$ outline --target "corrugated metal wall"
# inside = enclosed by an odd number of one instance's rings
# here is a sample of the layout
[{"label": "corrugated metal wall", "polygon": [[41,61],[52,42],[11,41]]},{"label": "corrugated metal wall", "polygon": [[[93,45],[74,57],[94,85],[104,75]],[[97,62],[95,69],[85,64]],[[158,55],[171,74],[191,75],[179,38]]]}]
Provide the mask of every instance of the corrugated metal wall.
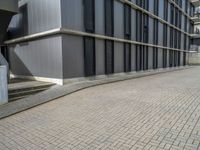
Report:
[{"label": "corrugated metal wall", "polygon": [[[79,36],[63,35],[59,36],[51,37],[46,37],[46,38],[10,47],[11,68],[13,73],[23,75],[30,75],[54,78],[62,78],[84,77],[84,46],[83,37]],[[20,14],[14,17],[10,27],[11,37],[19,37],[24,35],[28,35],[60,27],[85,32],[84,23],[84,13],[83,0],[28,0],[22,7]],[[114,0],[114,37],[120,38],[124,39],[124,4]],[[105,35],[105,17],[104,0],[95,0],[95,34]],[[96,49],[95,47],[96,59],[96,75],[100,75],[105,74],[105,41],[97,39],[95,41]],[[114,73],[124,72],[124,43],[118,42],[114,42]],[[135,41],[136,39],[136,10],[131,9],[131,39]],[[136,71],[136,45],[132,44],[131,47],[131,70]],[[153,69],[153,48],[149,46],[148,53],[148,68]],[[153,45],[153,19],[149,17],[149,43]],[[159,45],[163,46],[163,23],[159,23],[159,29],[158,41]],[[163,68],[163,50],[158,48],[158,68]],[[154,0],[149,0],[149,11],[153,13],[154,9]],[[167,45],[170,46],[170,29],[168,26],[168,34]],[[160,0],[159,9],[163,10],[163,1],[165,0]],[[167,66],[169,66],[169,51],[167,51]],[[163,11],[159,12],[159,17],[164,18]],[[168,14],[168,20],[170,23],[170,8]],[[182,21],[184,24],[184,17],[182,14]],[[181,48],[184,48],[184,43],[182,43]],[[184,39],[184,35],[182,34],[182,40]],[[184,56],[182,52],[180,56]],[[187,44],[189,40],[187,37]],[[181,57],[181,64],[183,61]],[[135,0],[131,1],[135,3]],[[185,5],[183,2],[183,8]]]},{"label": "corrugated metal wall", "polygon": [[[62,66],[62,40],[61,36],[55,36],[53,37],[49,37],[42,39],[19,44],[13,46],[13,45],[9,47],[10,59],[11,72],[16,75],[31,76],[43,77],[52,78],[63,79]],[[12,38],[16,37],[20,37],[25,35],[29,35],[40,32],[47,31],[51,29],[57,28],[61,27],[61,15],[60,0],[26,0],[23,4],[23,0],[22,1],[23,5],[20,8],[20,13],[13,18],[10,27],[11,36]]]}]

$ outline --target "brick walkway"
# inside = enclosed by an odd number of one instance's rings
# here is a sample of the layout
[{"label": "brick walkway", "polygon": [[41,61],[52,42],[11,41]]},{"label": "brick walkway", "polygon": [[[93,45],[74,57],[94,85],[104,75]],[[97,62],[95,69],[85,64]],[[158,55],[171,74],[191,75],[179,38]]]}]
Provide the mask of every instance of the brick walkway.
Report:
[{"label": "brick walkway", "polygon": [[35,150],[80,149],[103,149],[107,150],[114,149],[118,150],[122,149],[126,150],[131,149],[135,150],[138,149],[153,149],[196,150],[200,149],[200,67],[196,67],[190,69],[168,73],[114,83],[95,87],[83,90],[59,99],[4,119],[0,121],[0,149],[4,150],[25,149]]}]

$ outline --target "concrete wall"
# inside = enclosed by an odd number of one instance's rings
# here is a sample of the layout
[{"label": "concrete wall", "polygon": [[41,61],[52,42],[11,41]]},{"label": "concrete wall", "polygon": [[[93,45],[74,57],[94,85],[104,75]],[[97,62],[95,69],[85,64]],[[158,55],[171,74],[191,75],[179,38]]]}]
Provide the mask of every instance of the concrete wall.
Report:
[{"label": "concrete wall", "polygon": [[8,95],[7,80],[7,71],[5,66],[0,66],[0,105],[1,105],[8,102]]},{"label": "concrete wall", "polygon": [[198,52],[194,53],[190,53],[189,56],[189,60],[188,60],[190,65],[200,65],[200,53]]}]

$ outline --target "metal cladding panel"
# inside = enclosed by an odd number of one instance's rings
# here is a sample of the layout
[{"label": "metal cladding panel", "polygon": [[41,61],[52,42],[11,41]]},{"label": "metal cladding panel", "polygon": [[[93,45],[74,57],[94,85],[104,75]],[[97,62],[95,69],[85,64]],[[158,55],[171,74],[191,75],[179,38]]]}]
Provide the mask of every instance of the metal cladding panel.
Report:
[{"label": "metal cladding panel", "polygon": [[154,26],[153,21],[153,19],[151,18],[149,18],[149,43],[153,44],[153,35],[154,37],[153,29],[153,24]]},{"label": "metal cladding panel", "polygon": [[11,47],[9,47],[10,67],[12,73],[17,75],[30,76],[42,77],[53,78],[62,79],[62,54],[61,37],[59,36],[56,37],[46,38],[40,40],[24,43]]},{"label": "metal cladding panel", "polygon": [[18,12],[18,0],[0,0],[0,10],[3,10],[16,13]]},{"label": "metal cladding panel", "polygon": [[162,49],[158,49],[158,68],[162,68],[163,66],[163,50]]},{"label": "metal cladding panel", "polygon": [[163,20],[164,18],[164,0],[159,0],[159,18],[160,16]]},{"label": "metal cladding panel", "polygon": [[150,47],[148,49],[148,67],[149,69],[153,69],[153,49],[154,48]]},{"label": "metal cladding panel", "polygon": [[168,34],[167,32],[167,38],[168,36],[167,41],[168,39],[167,43],[167,47],[170,47],[170,27],[168,27],[167,30]]},{"label": "metal cladding panel", "polygon": [[62,27],[64,27],[70,29],[82,31],[84,31],[84,22],[83,24],[84,19],[82,18],[84,18],[83,9],[83,1],[81,0],[61,0],[61,5]]},{"label": "metal cladding panel", "polygon": [[159,21],[158,28],[158,45],[161,45],[162,47],[163,43],[163,23],[160,23]]},{"label": "metal cladding panel", "polygon": [[131,45],[131,70],[134,71],[136,70],[136,46],[135,45]]},{"label": "metal cladding panel", "polygon": [[114,1],[114,36],[120,38],[124,38],[124,5],[123,5],[119,2],[118,1]]},{"label": "metal cladding panel", "polygon": [[66,35],[63,35],[62,38],[62,48],[63,70],[63,74],[65,79],[68,78],[83,77],[84,75],[84,41],[82,37]]},{"label": "metal cladding panel", "polygon": [[96,55],[96,75],[101,75],[105,74],[105,44],[104,40],[100,40],[96,39],[96,53],[95,51]]},{"label": "metal cladding panel", "polygon": [[114,72],[117,73],[124,72],[124,47],[123,43],[114,42]]},{"label": "metal cladding panel", "polygon": [[181,21],[182,19],[181,25],[182,23],[181,29],[184,30],[184,27],[185,17],[182,13],[182,18]]},{"label": "metal cladding panel", "polygon": [[28,35],[40,32],[47,31],[51,29],[53,29],[61,27],[61,21],[60,0],[21,0],[25,2],[20,6],[19,10],[19,14],[15,15],[13,18],[9,27],[9,30],[12,38],[16,37],[14,33],[18,33],[17,36],[18,37],[26,35]]},{"label": "metal cladding panel", "polygon": [[183,52],[181,52],[180,59],[180,65],[183,66]]},{"label": "metal cladding panel", "polygon": [[154,13],[154,0],[149,0],[149,11],[152,13]]},{"label": "metal cladding panel", "polygon": [[136,0],[129,0],[132,2],[135,4],[136,4]]},{"label": "metal cladding panel", "polygon": [[167,50],[167,67],[169,67],[169,50]]},{"label": "metal cladding panel", "polygon": [[104,9],[105,11],[104,4],[104,0],[95,0],[95,32],[96,34],[100,34],[104,35],[105,31],[105,14]]},{"label": "metal cladding panel", "polygon": [[136,11],[133,9],[131,9],[131,38],[132,40],[136,40]]}]

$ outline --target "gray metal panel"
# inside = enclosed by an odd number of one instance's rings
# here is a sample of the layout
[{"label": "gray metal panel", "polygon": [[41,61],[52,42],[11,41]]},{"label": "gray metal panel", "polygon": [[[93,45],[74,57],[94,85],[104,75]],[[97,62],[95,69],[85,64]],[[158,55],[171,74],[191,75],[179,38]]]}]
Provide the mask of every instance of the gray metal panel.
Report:
[{"label": "gray metal panel", "polygon": [[159,21],[158,32],[158,45],[162,45],[161,46],[163,45],[163,23],[160,23]]},{"label": "gray metal panel", "polygon": [[96,40],[96,73],[97,75],[101,75],[105,74],[105,44],[104,40]]},{"label": "gray metal panel", "polygon": [[181,49],[184,49],[184,34],[181,33]]},{"label": "gray metal panel", "polygon": [[[21,0],[25,3],[19,8],[26,7],[27,11],[23,12],[21,12],[13,17],[12,21],[10,25],[11,31],[11,33],[14,32],[14,35],[17,31],[19,37],[20,36],[25,35],[29,34],[28,35],[40,32],[45,31],[52,29],[61,27],[61,21],[60,0],[25,0],[27,1]],[[26,24],[28,25],[24,26],[24,22],[28,23]],[[27,29],[22,30],[21,27],[25,28]],[[24,33],[24,31],[27,31],[27,33]],[[26,16],[27,14],[27,17],[23,17]]]},{"label": "gray metal panel", "polygon": [[83,14],[83,4],[82,0],[61,0],[61,6],[62,22],[62,27],[69,28],[67,29],[72,29],[82,31],[84,31]]},{"label": "gray metal panel", "polygon": [[163,52],[162,49],[158,49],[158,68],[162,68],[163,66],[163,59],[162,61],[163,58],[163,54],[162,56]]},{"label": "gray metal panel", "polygon": [[114,1],[114,36],[120,38],[124,38],[124,5],[121,5],[123,4],[117,1]]},{"label": "gray metal panel", "polygon": [[170,24],[171,18],[171,16],[170,18],[171,14],[171,7],[169,1],[168,4],[168,21]]},{"label": "gray metal panel", "polygon": [[124,45],[122,43],[114,42],[114,72],[117,73],[124,72]]},{"label": "gray metal panel", "polygon": [[167,50],[167,67],[171,66],[169,64],[169,50]]},{"label": "gray metal panel", "polygon": [[61,37],[59,36],[57,37],[46,38],[39,40],[26,43],[25,43],[11,47],[9,47],[10,58],[10,62],[11,72],[17,75],[32,76],[55,78],[61,79],[62,77],[62,56]]},{"label": "gray metal panel", "polygon": [[164,19],[164,0],[159,0],[159,15],[157,15],[163,19]]},{"label": "gray metal panel", "polygon": [[131,2],[136,3],[136,0],[131,0]]},{"label": "gray metal panel", "polygon": [[170,37],[171,39],[170,34],[170,28],[168,27],[167,29],[168,33],[167,38],[168,42],[167,40],[167,46],[170,47]]},{"label": "gray metal panel", "polygon": [[0,0],[0,10],[2,10],[14,12],[18,12],[18,0]]},{"label": "gray metal panel", "polygon": [[149,43],[153,44],[153,38],[154,34],[153,29],[153,19],[151,18],[149,18]]},{"label": "gray metal panel", "polygon": [[67,35],[63,35],[62,38],[62,45],[63,63],[63,72],[65,80],[66,78],[83,77],[84,75],[84,51],[83,38],[81,37]]},{"label": "gray metal panel", "polygon": [[96,34],[100,34],[104,35],[105,31],[105,19],[104,15],[105,17],[104,8],[104,0],[95,0],[95,11],[96,9],[95,16],[95,32]]},{"label": "gray metal panel", "polygon": [[96,73],[97,75],[101,75],[105,74],[105,42],[102,40],[96,40]]},{"label": "gray metal panel", "polygon": [[154,0],[149,0],[149,11],[152,13],[154,13]]},{"label": "gray metal panel", "polygon": [[151,47],[149,47],[148,52],[148,67],[149,69],[153,69],[153,48]]},{"label": "gray metal panel", "polygon": [[183,66],[183,52],[181,52],[180,59],[180,65]]},{"label": "gray metal panel", "polygon": [[183,14],[181,15],[182,17],[182,22],[181,29],[184,30],[184,28],[185,18]]},{"label": "gray metal panel", "polygon": [[133,9],[131,9],[131,39],[135,41],[136,39],[136,11]]},{"label": "gray metal panel", "polygon": [[133,45],[131,47],[131,70],[134,71],[136,70],[136,47],[137,46]]}]

